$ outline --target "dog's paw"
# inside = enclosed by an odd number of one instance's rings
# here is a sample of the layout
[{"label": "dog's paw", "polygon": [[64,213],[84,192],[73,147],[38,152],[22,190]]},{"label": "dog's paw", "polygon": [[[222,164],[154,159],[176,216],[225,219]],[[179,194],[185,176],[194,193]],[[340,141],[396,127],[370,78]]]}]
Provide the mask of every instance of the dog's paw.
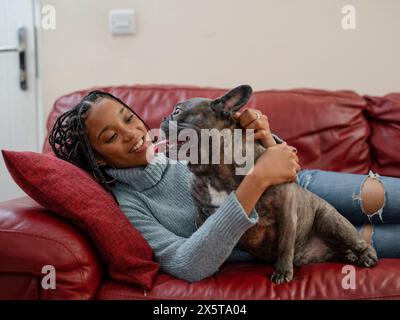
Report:
[{"label": "dog's paw", "polygon": [[276,284],[280,284],[286,282],[290,282],[293,278],[293,269],[289,270],[276,270],[271,277],[271,281],[275,283]]},{"label": "dog's paw", "polygon": [[358,264],[359,258],[353,251],[349,250],[347,250],[344,256],[344,261],[347,262],[354,264]]},{"label": "dog's paw", "polygon": [[358,265],[362,267],[371,267],[375,266],[378,260],[378,258],[375,250],[373,247],[369,246],[359,255],[358,260]]}]

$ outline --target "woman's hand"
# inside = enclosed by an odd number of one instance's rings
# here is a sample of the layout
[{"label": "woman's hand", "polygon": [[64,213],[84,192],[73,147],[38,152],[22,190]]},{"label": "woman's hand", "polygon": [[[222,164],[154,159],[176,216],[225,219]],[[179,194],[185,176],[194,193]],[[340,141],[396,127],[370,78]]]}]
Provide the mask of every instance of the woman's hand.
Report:
[{"label": "woman's hand", "polygon": [[261,156],[257,160],[252,170],[249,174],[254,176],[255,179],[259,179],[259,182],[266,188],[269,186],[284,183],[296,181],[297,174],[300,170],[299,160],[297,156],[297,151],[294,147],[288,146],[284,141],[284,143],[273,146],[265,150]]},{"label": "woman's hand", "polygon": [[273,137],[269,126],[268,117],[261,112],[262,111],[255,109],[249,108],[241,112],[236,112],[233,116],[234,119],[239,121],[242,128],[247,129],[255,129],[254,140],[259,140],[263,147],[267,148],[271,146],[276,145],[275,139]]},{"label": "woman's hand", "polygon": [[286,143],[281,143],[267,148],[257,160],[254,166],[242,181],[236,191],[236,195],[238,200],[241,204],[247,214],[249,215],[263,193],[268,187],[273,185],[295,181],[297,173],[300,169],[298,162],[297,152],[295,148],[287,145]]}]

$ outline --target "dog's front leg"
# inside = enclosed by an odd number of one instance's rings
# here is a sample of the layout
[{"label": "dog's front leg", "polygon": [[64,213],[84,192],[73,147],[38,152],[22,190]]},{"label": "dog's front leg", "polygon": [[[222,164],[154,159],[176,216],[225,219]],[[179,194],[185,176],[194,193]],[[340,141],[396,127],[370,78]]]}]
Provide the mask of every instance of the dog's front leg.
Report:
[{"label": "dog's front leg", "polygon": [[278,239],[278,258],[275,266],[276,270],[270,279],[275,283],[278,284],[291,281],[293,277],[293,264],[297,224],[297,216],[296,207],[294,199],[290,201],[285,201],[282,211],[277,214],[277,218],[279,234]]}]

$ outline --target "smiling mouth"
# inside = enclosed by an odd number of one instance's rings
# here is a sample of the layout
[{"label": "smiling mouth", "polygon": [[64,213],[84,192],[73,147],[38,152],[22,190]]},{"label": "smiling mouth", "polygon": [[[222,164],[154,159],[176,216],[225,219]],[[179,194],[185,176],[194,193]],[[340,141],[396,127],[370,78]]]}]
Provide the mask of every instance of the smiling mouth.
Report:
[{"label": "smiling mouth", "polygon": [[147,146],[148,142],[149,141],[145,141],[145,136],[144,136],[133,146],[132,146],[128,152],[129,153],[135,153],[140,152]]}]

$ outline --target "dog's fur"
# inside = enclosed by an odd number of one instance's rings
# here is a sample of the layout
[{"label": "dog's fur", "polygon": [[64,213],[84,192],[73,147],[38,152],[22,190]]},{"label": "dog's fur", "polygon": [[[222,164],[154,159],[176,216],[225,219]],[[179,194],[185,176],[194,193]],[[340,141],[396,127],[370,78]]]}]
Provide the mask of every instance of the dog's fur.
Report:
[{"label": "dog's fur", "polygon": [[[298,266],[310,263],[333,261],[354,263],[364,267],[370,267],[375,265],[377,261],[377,255],[372,246],[362,239],[353,225],[339,213],[328,203],[316,195],[294,183],[287,183],[269,187],[261,196],[255,207],[259,215],[259,220],[257,224],[246,231],[239,241],[240,247],[257,257],[265,261],[276,262],[276,270],[271,279],[275,283],[289,282],[293,277],[293,265]],[[240,109],[250,98],[252,91],[251,87],[243,85],[230,91],[218,99],[195,98],[179,103],[172,114],[162,122],[161,128],[168,138],[170,120],[177,121],[177,131],[187,128],[195,129],[200,134],[199,129],[240,129],[239,124],[232,118],[232,114]],[[237,189],[244,176],[235,174],[236,162],[232,164],[187,164],[194,175],[191,184],[191,193],[199,212],[197,221],[199,226],[219,207],[230,192]],[[266,149],[259,143],[255,141],[254,148],[255,161]],[[249,143],[248,139],[242,138],[243,145]],[[221,143],[221,153],[223,156],[224,149]],[[199,141],[199,153],[202,152]]]}]

